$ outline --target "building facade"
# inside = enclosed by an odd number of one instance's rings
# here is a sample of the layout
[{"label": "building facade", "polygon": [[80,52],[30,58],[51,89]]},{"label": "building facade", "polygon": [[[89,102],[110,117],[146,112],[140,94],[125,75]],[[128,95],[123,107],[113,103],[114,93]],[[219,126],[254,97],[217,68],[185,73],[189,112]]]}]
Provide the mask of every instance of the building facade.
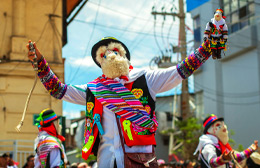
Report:
[{"label": "building facade", "polygon": [[208,1],[190,10],[194,23],[194,33],[195,49],[202,41],[205,28],[207,23],[213,18],[215,10],[220,7],[224,10],[225,19],[229,29],[228,32],[228,47],[224,54],[222,51],[222,59],[218,60],[209,59],[199,70],[194,73],[194,87],[196,95],[197,107],[197,113],[198,117],[203,118],[209,114],[215,114],[220,117],[224,117],[229,130],[233,130],[235,134],[231,138],[235,140],[236,144],[241,144],[245,147],[249,146],[255,140],[260,140],[259,122],[260,114],[260,1],[256,0],[208,0]]},{"label": "building facade", "polygon": [[[19,149],[7,148],[8,142],[3,140],[9,140],[15,144],[17,140],[31,140],[31,148],[20,149],[33,151],[33,141],[36,137],[38,132],[37,126],[33,126],[33,114],[39,114],[44,108],[52,108],[58,115],[62,115],[62,102],[51,97],[41,83],[39,79],[30,100],[23,126],[20,133],[16,132],[15,128],[21,120],[24,108],[28,94],[33,85],[35,72],[33,70],[31,63],[28,61],[26,44],[31,40],[36,42],[38,47],[50,64],[52,69],[62,82],[64,79],[64,61],[62,57],[62,49],[63,43],[62,39],[63,35],[63,4],[64,0],[46,0],[42,1],[34,0],[14,0],[0,1],[0,22],[1,20],[0,30],[0,95],[0,154],[6,152],[13,153],[14,159],[22,164],[28,155],[26,152],[24,156],[20,155],[18,156]],[[23,141],[19,144],[23,145]]]}]

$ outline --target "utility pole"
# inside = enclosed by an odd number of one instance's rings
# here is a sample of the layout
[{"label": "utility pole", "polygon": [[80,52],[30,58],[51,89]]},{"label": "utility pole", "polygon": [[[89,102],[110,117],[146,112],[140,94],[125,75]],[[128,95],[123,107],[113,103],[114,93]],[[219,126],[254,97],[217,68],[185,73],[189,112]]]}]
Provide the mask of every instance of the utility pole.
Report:
[{"label": "utility pole", "polygon": [[[184,7],[183,0],[179,0],[179,16],[178,16],[180,20],[179,30],[180,34],[180,44],[181,60],[183,60],[185,59],[187,54],[186,51],[186,40],[185,23],[185,18]],[[182,119],[184,120],[188,119],[190,115],[189,100],[188,84],[188,80],[183,80],[182,83],[182,88],[181,105],[181,109]]]},{"label": "utility pole", "polygon": [[[180,43],[179,50],[181,54],[181,60],[184,60],[186,57],[186,49],[187,49],[186,45],[186,41],[185,22],[185,17],[183,0],[179,0],[179,13],[173,13],[175,12],[170,13],[164,12],[160,12],[152,11],[152,15],[163,15],[164,17],[167,15],[176,17],[174,16],[176,16],[180,19],[179,30],[179,37]],[[181,105],[181,115],[183,120],[185,120],[190,117],[189,99],[188,84],[188,80],[183,80],[182,82],[182,86]]]},{"label": "utility pole", "polygon": [[[186,57],[186,41],[185,22],[185,17],[183,0],[179,0],[179,13],[175,13],[173,12],[169,13],[165,12],[160,12],[152,11],[152,15],[163,15],[164,17],[167,15],[175,17],[175,16],[179,18],[180,19],[179,32],[179,38],[180,42],[179,51],[181,54],[181,60],[184,60]],[[181,105],[181,115],[183,120],[184,120],[188,119],[190,115],[189,100],[188,84],[188,80],[183,80],[182,83]],[[173,133],[170,134],[169,147],[169,155],[173,154],[172,153],[171,150],[173,149],[174,135]],[[176,107],[173,107],[173,112],[172,129],[174,129],[175,128],[174,119],[176,112]],[[177,102],[176,96],[177,96],[175,92],[174,98],[174,102],[173,105],[176,106],[176,100]]]}]

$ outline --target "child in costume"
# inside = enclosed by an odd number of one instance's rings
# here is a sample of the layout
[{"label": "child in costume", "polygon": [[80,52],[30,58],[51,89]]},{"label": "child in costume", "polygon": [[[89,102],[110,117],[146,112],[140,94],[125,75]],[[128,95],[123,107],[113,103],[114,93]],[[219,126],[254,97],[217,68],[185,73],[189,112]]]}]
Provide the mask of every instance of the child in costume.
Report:
[{"label": "child in costume", "polygon": [[[158,167],[153,147],[156,145],[155,134],[158,125],[155,114],[155,102],[156,94],[162,92],[170,90],[182,82],[181,81],[187,78],[209,58],[211,54],[208,41],[203,43],[197,50],[176,66],[161,70],[134,70],[130,63],[130,53],[125,45],[120,41],[112,37],[106,37],[95,44],[92,48],[92,57],[96,64],[102,68],[103,75],[92,81],[83,85],[69,85],[62,83],[52,71],[44,57],[41,55],[34,42],[38,63],[38,76],[45,87],[53,97],[73,103],[77,104],[86,105],[86,121],[82,153],[82,158],[87,159],[92,152],[97,156],[98,167],[105,167],[109,168],[118,167],[122,168],[135,167],[138,161],[143,166]],[[28,58],[32,61],[35,53],[28,51]],[[141,153],[139,158],[131,153]],[[133,159],[131,163],[129,158]]]},{"label": "child in costume", "polygon": [[228,141],[229,140],[227,127],[224,122],[224,118],[217,118],[217,116],[212,114],[212,115],[206,118],[203,122],[204,129],[204,133],[199,139],[199,143],[197,148],[194,154],[198,153],[199,151],[199,158],[201,161],[201,168],[212,168],[210,167],[216,168],[214,167],[221,168],[227,168],[232,166],[231,161],[236,162],[240,162],[245,159],[249,157],[253,152],[257,150],[258,146],[258,141],[256,141],[248,148],[242,152],[238,153],[235,153],[229,144]]},{"label": "child in costume", "polygon": [[38,136],[35,140],[36,153],[34,161],[35,168],[61,168],[59,167],[65,168],[66,166],[65,162],[67,162],[67,159],[65,153],[64,148],[61,142],[66,140],[65,139],[64,137],[60,135],[60,131],[61,131],[59,124],[59,118],[52,109],[44,109],[40,114],[39,118],[36,119],[39,120],[39,126],[38,124],[39,130]]},{"label": "child in costume", "polygon": [[215,59],[220,59],[221,57],[221,50],[225,49],[226,41],[227,43],[228,33],[228,28],[224,19],[225,19],[225,17],[222,8],[221,10],[220,8],[216,10],[214,14],[214,18],[212,18],[210,22],[207,23],[206,28],[204,34],[204,41],[209,40],[210,40],[210,46],[212,53],[212,58]]}]

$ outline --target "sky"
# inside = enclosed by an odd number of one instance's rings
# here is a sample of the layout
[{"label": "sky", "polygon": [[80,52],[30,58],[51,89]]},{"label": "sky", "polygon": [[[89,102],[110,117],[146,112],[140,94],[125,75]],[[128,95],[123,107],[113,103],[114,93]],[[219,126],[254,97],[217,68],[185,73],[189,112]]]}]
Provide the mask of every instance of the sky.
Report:
[{"label": "sky", "polygon": [[[151,14],[152,10],[159,12],[163,10],[169,13],[174,12],[178,13],[178,0],[133,0],[129,1],[115,0],[89,0],[75,18],[69,25],[67,29],[67,35],[68,41],[62,50],[62,54],[65,59],[65,83],[68,84],[78,85],[85,84],[93,80],[102,74],[101,69],[93,62],[91,55],[91,49],[94,44],[102,39],[103,37],[112,36],[124,43],[129,49],[131,57],[131,63],[134,68],[147,68],[157,69],[156,64],[151,60],[156,57],[164,55],[172,57],[172,61],[180,60],[180,55],[171,53],[165,51],[171,45],[169,44],[178,45],[179,23],[179,19],[168,16],[164,17],[159,15],[155,17]],[[63,114],[68,118],[75,118],[80,116],[80,111],[85,110],[85,106],[72,104],[64,101],[63,104]],[[192,29],[192,20],[188,12],[186,15],[186,25]],[[186,30],[187,42],[193,39],[192,31]],[[190,54],[194,50],[193,43],[189,43],[187,49],[187,54]],[[172,90],[167,93],[160,94],[161,96],[168,95],[172,95],[173,91]],[[178,86],[177,88],[178,92],[182,86]]]}]

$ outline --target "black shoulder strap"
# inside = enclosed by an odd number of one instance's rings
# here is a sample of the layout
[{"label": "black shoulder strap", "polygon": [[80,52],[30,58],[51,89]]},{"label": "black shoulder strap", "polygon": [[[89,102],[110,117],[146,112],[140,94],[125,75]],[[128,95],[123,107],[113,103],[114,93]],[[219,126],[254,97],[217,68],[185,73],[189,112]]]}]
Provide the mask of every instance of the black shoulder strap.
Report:
[{"label": "black shoulder strap", "polygon": [[209,22],[209,26],[212,28],[214,28],[214,26],[212,22]]},{"label": "black shoulder strap", "polygon": [[[64,162],[64,158],[62,156],[63,153],[62,152],[60,148],[59,148],[61,159],[63,163],[63,165],[59,167],[61,167],[66,168],[66,164]],[[50,168],[50,152],[47,157],[46,165],[45,168]]]}]

